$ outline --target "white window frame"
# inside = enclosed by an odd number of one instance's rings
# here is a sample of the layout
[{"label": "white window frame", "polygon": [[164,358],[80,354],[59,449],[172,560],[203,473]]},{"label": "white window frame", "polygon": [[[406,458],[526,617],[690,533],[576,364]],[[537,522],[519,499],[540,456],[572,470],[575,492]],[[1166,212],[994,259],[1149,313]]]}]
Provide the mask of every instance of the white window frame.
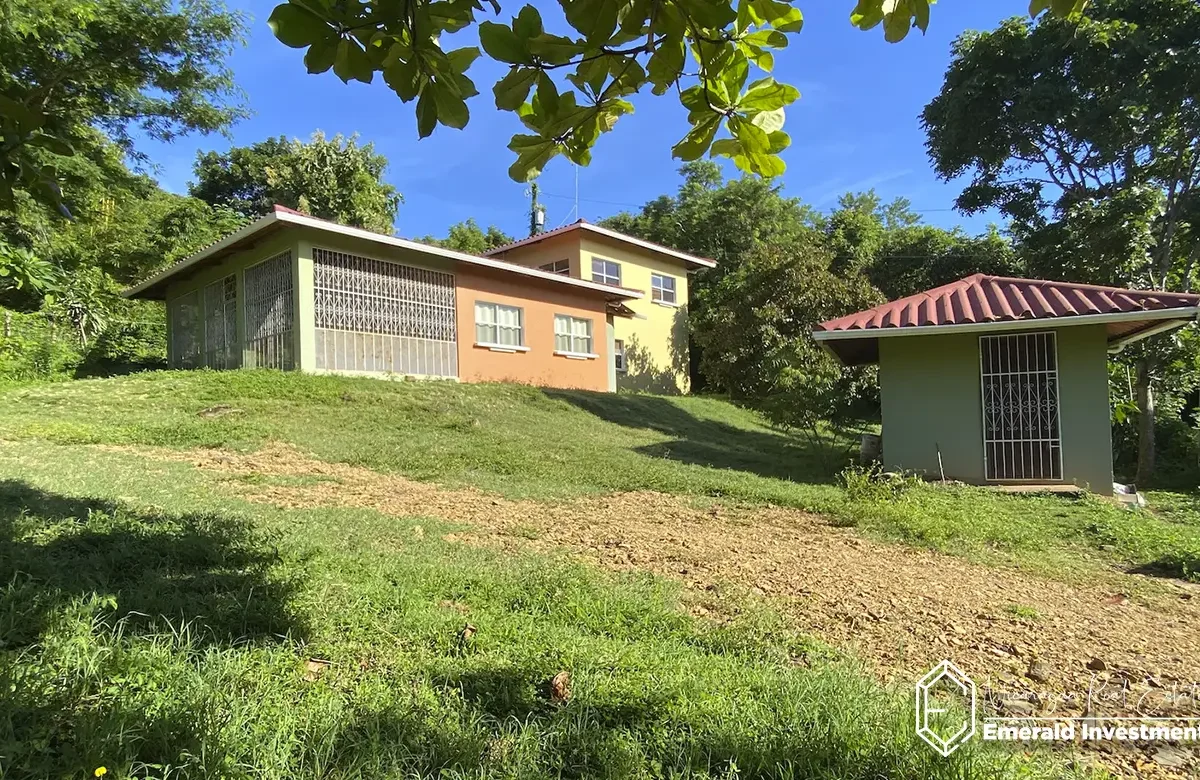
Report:
[{"label": "white window frame", "polygon": [[[555,355],[575,359],[594,359],[600,356],[593,351],[594,341],[593,320],[565,314],[555,314],[554,326],[555,338]],[[587,335],[582,335],[576,332],[580,324],[584,325]],[[563,349],[559,342],[560,338],[567,338],[567,348]]]},{"label": "white window frame", "polygon": [[[666,306],[678,307],[678,280],[674,277],[662,274],[651,273],[651,294],[652,302]],[[670,296],[669,301],[666,297],[667,290],[664,283],[669,280],[671,284],[669,292]]]},{"label": "white window frame", "polygon": [[620,374],[627,374],[627,361],[625,347],[625,343],[623,339],[614,339],[614,363],[616,372]]},{"label": "white window frame", "polygon": [[[474,305],[475,317],[475,346],[498,352],[529,352],[529,347],[525,345],[524,311],[521,307],[481,300],[477,300]],[[518,324],[514,326],[500,324],[499,317],[500,310],[515,311]],[[501,329],[508,331],[516,330],[517,336],[517,344],[504,344],[500,334]],[[494,328],[495,338],[491,340],[480,338],[480,326]],[[481,309],[485,311],[491,311],[491,321],[480,320]]]},{"label": "white window frame", "polygon": [[[593,255],[592,260],[592,280],[596,282],[617,286],[621,286],[621,279],[622,271],[620,263]],[[609,274],[609,265],[615,270],[615,274]],[[600,270],[598,274],[596,265],[600,265]]]},{"label": "white window frame", "polygon": [[[1057,346],[1057,335],[1054,330],[992,335],[981,335],[978,339],[980,374],[981,436],[983,447],[985,481],[995,483],[1054,483],[1067,481],[1063,466],[1063,450],[1061,416],[1061,397],[1058,371],[1060,356]],[[1013,439],[989,439],[987,431],[987,376],[1029,377],[1034,375],[1043,375],[1047,381],[1052,380],[1053,391],[1054,429],[1050,439],[1017,438]],[[990,371],[984,362],[984,342],[988,340],[998,344],[1004,340],[1031,336],[1046,337],[1046,347],[1053,355],[1053,368],[999,371]],[[1052,460],[1048,461],[1031,453],[1027,464],[1024,460],[1015,467],[1002,459],[999,464],[989,463],[988,454],[989,444],[996,445],[1046,444],[1051,450]],[[1027,467],[1043,472],[1035,476],[1021,477],[1005,476],[1003,472],[1012,472]],[[989,476],[989,470],[994,470],[1000,476]],[[1030,423],[1021,422],[1022,427],[1033,427]],[[1050,477],[1043,474],[1047,468],[1051,472]],[[1058,477],[1052,475],[1057,467]],[[1022,410],[1020,414],[1027,414],[1028,410]]]},{"label": "white window frame", "polygon": [[538,266],[538,269],[554,274],[570,276],[570,259],[562,259]]}]

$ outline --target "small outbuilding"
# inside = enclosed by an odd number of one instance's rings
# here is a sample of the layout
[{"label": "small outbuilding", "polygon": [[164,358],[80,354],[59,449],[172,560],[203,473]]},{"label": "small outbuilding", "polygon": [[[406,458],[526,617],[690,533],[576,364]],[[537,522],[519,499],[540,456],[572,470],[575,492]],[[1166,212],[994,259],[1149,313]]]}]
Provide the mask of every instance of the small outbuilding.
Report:
[{"label": "small outbuilding", "polygon": [[882,460],[886,469],[911,471],[976,484],[1073,484],[1106,495],[1114,492],[1107,356],[1134,341],[1182,326],[1200,316],[1200,295],[1137,290],[976,274],[940,287],[820,324],[813,337],[846,365],[878,364],[882,411]]}]

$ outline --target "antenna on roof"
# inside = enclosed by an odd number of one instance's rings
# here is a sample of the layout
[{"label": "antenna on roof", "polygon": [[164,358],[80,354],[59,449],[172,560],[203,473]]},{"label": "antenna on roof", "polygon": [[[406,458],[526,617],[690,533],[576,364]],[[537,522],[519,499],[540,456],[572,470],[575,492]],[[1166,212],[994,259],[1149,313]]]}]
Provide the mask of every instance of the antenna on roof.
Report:
[{"label": "antenna on roof", "polygon": [[530,220],[529,224],[530,230],[529,236],[534,236],[544,231],[545,221],[545,208],[538,200],[539,187],[536,181],[531,183],[530,189],[526,190],[526,195],[531,197],[530,214]]}]

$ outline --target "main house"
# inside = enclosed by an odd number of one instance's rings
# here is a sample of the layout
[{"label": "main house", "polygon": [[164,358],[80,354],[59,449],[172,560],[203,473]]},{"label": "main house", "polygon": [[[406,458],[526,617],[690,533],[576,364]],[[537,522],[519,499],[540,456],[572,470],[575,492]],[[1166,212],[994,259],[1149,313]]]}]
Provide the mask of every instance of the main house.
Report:
[{"label": "main house", "polygon": [[[681,392],[687,388],[687,271],[713,263],[582,222],[505,247],[482,257],[337,224],[278,206],[272,212],[125,292],[126,297],[166,301],[169,366],[180,368],[271,368],[357,375],[450,378],[465,381],[510,381],[552,387],[615,391],[620,385]],[[582,279],[582,263],[595,257],[603,260],[602,272]]]}]

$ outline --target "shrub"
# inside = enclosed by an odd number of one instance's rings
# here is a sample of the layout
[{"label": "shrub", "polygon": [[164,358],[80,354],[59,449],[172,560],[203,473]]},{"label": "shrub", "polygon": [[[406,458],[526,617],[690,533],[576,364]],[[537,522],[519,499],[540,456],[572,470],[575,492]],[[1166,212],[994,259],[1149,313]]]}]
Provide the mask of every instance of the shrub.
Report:
[{"label": "shrub", "polygon": [[877,465],[869,466],[852,466],[845,469],[839,474],[838,480],[851,501],[874,503],[899,500],[909,491],[925,483],[916,475],[897,472],[885,472]]},{"label": "shrub", "polygon": [[91,343],[85,353],[77,372],[78,376],[89,376],[123,374],[139,371],[166,368],[166,339],[165,324],[161,322],[124,322],[109,324]]}]

